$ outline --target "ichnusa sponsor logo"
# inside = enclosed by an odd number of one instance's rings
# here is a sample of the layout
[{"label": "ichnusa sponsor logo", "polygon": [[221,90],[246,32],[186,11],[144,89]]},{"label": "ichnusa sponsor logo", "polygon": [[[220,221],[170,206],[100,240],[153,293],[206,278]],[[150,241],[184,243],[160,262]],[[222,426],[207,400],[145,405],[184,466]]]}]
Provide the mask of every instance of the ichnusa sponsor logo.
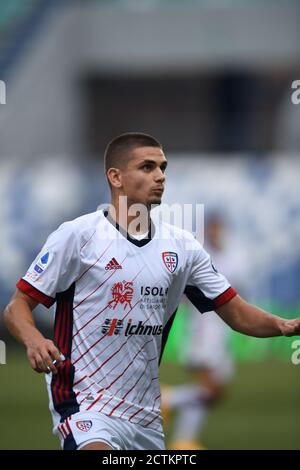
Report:
[{"label": "ichnusa sponsor logo", "polygon": [[129,319],[125,327],[123,320],[118,319],[114,318],[115,319],[106,319],[102,325],[102,334],[109,336],[115,335],[119,335],[121,331],[125,329],[124,335],[127,336],[137,335],[146,336],[151,336],[149,335],[157,336],[162,334],[163,327],[161,324],[151,325],[145,325],[141,320],[136,324],[132,323],[132,319]]}]

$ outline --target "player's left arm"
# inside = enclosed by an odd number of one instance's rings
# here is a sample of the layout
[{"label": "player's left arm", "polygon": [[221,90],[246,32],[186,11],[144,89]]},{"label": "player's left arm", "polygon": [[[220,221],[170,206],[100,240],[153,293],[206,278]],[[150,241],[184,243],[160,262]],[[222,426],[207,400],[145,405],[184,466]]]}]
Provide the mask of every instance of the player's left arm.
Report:
[{"label": "player's left arm", "polygon": [[239,332],[250,336],[261,337],[286,336],[300,335],[300,318],[287,320],[278,316],[272,314],[263,310],[256,306],[248,303],[237,294],[235,297],[220,307],[216,309],[217,314],[233,329]]}]

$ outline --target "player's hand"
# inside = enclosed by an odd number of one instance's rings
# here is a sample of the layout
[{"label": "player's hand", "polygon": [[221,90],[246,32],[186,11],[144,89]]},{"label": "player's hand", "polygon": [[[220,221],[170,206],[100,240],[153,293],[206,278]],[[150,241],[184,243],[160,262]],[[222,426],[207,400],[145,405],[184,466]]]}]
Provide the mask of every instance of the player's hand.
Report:
[{"label": "player's hand", "polygon": [[287,336],[289,336],[300,335],[300,318],[295,318],[297,319],[285,320],[283,321],[281,327],[282,335]]},{"label": "player's hand", "polygon": [[50,373],[57,374],[58,370],[62,363],[62,359],[59,350],[51,340],[43,338],[38,341],[31,343],[27,348],[27,355],[31,366],[36,372],[41,373]]}]

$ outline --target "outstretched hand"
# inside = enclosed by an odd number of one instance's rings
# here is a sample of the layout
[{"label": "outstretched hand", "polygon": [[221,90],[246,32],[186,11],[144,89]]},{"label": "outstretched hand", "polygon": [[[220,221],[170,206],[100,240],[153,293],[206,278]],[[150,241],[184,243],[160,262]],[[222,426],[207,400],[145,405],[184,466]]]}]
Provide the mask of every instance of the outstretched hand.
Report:
[{"label": "outstretched hand", "polygon": [[289,336],[300,335],[300,318],[295,318],[297,319],[283,320],[282,323],[281,327],[282,335],[285,336]]}]

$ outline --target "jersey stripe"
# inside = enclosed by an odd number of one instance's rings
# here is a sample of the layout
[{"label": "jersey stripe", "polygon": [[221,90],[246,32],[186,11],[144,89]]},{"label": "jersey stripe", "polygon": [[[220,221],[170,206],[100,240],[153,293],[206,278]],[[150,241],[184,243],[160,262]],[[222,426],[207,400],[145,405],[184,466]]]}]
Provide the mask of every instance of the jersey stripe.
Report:
[{"label": "jersey stripe", "polygon": [[43,293],[34,287],[27,281],[21,278],[17,283],[16,286],[17,288],[31,297],[38,302],[43,304],[44,305],[48,308],[54,304],[55,300],[55,299]]},{"label": "jersey stripe", "polygon": [[209,311],[213,311],[217,308],[221,306],[233,298],[238,293],[231,286],[224,292],[214,299],[210,299],[198,288],[194,286],[187,285],[185,289],[184,293],[192,303],[199,311],[203,313]]},{"label": "jersey stripe", "polygon": [[89,410],[102,398],[103,394],[100,394],[99,397],[98,396],[96,400],[94,400],[94,402],[90,405],[88,406],[87,410]]},{"label": "jersey stripe", "polygon": [[130,416],[129,421],[130,421],[138,414],[144,410],[144,408],[140,408],[142,409],[137,410],[134,414]]},{"label": "jersey stripe", "polygon": [[101,254],[92,265],[87,268],[81,275],[77,280],[77,282],[82,279],[83,276],[98,263],[103,256],[112,244],[113,242],[112,240],[111,242],[104,250]]},{"label": "jersey stripe", "polygon": [[237,295],[237,293],[235,289],[231,287],[229,287],[225,292],[220,295],[215,299],[214,300],[215,308],[221,307],[223,305],[229,301]]},{"label": "jersey stripe", "polygon": [[[106,334],[101,337],[94,343],[83,353],[74,361],[74,365],[88,353],[98,344],[105,338],[106,338],[107,334]],[[132,310],[141,302],[141,299],[139,299],[127,313],[122,319],[123,320],[127,317]],[[108,304],[102,311],[98,312],[98,314],[97,315],[93,317],[93,319],[97,317],[96,316],[100,315],[108,306]],[[93,359],[89,364],[100,355],[98,353],[98,355],[93,357]],[[75,334],[74,337],[76,336]]]},{"label": "jersey stripe", "polygon": [[71,362],[72,336],[73,318],[73,301],[75,289],[75,283],[73,283],[71,287],[66,291],[57,295],[57,306],[54,332],[55,330],[55,341],[59,350],[66,357],[61,366],[58,370],[58,374],[52,376],[51,387],[54,408],[61,416],[61,421],[64,421],[69,415],[79,411],[79,406],[73,388],[75,370],[74,366]]},{"label": "jersey stripe", "polygon": [[[81,304],[97,291],[114,275],[117,271],[118,270],[113,270],[111,274],[102,282],[101,281],[100,285],[89,294],[75,306],[74,305],[74,309],[78,308]],[[122,265],[125,260],[127,256],[124,256],[126,257],[122,260]],[[90,268],[86,271],[87,272]]]},{"label": "jersey stripe", "polygon": [[109,416],[112,416],[116,409],[120,407],[125,401],[126,400],[123,400],[113,408],[109,414]]},{"label": "jersey stripe", "polygon": [[175,318],[177,312],[177,308],[166,324],[163,329],[161,351],[159,359],[159,364],[160,364],[162,357],[167,341],[169,334]]},{"label": "jersey stripe", "polygon": [[86,241],[85,242],[80,248],[80,251],[84,250],[83,249],[89,242],[95,234],[96,232],[96,228],[88,240]]}]

